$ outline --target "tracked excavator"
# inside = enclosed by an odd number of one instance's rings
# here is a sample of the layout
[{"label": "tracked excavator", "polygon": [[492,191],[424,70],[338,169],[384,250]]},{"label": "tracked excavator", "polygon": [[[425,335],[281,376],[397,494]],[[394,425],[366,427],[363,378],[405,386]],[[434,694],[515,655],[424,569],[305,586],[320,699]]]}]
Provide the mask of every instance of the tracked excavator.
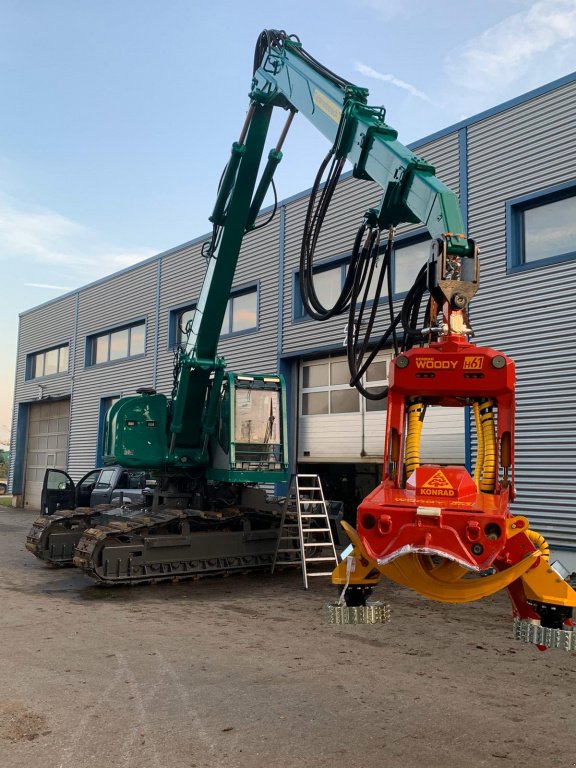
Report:
[{"label": "tracked excavator", "polygon": [[[368,91],[339,77],[314,59],[296,36],[266,29],[257,40],[248,113],[221,180],[212,216],[213,236],[205,250],[208,263],[202,290],[179,360],[171,398],[148,390],[120,400],[107,414],[105,438],[106,462],[153,471],[158,481],[146,510],[90,527],[70,513],[80,527],[73,563],[104,583],[130,583],[246,568],[271,560],[265,537],[277,538],[277,504],[267,500],[253,484],[287,479],[285,400],[281,377],[227,374],[217,352],[218,337],[243,237],[254,228],[282,155],[282,147],[295,114],[304,115],[328,140],[330,148],[313,184],[303,231],[299,277],[303,305],[309,317],[321,322],[348,312],[347,349],[351,383],[368,399],[388,397],[383,481],[358,507],[356,528],[345,524],[350,543],[332,577],[341,597],[327,608],[332,623],[364,623],[388,620],[388,606],[369,599],[382,576],[441,602],[470,602],[507,588],[512,602],[515,638],[535,645],[576,650],[576,634],[572,617],[576,593],[549,561],[549,547],[524,516],[514,514],[514,363],[505,353],[472,344],[468,308],[479,287],[479,248],[466,234],[457,196],[436,177],[434,167],[397,141],[397,132],[386,123],[384,107],[368,106]],[[341,294],[332,306],[323,306],[314,284],[314,254],[330,202],[347,161],[356,179],[378,184],[382,192],[378,204],[363,213]],[[446,406],[466,408],[475,422],[475,471],[460,466],[423,465],[420,459],[420,434],[427,409]],[[431,237],[430,258],[420,271],[399,312],[395,313],[390,266],[396,228],[403,223],[424,224]],[[393,346],[388,388],[378,394],[362,386],[363,377],[381,348]],[[286,122],[260,173],[271,115],[276,108],[287,112]],[[29,548],[46,549],[60,522],[39,520],[29,536]],[[382,307],[390,314],[388,328],[379,333]]]}]

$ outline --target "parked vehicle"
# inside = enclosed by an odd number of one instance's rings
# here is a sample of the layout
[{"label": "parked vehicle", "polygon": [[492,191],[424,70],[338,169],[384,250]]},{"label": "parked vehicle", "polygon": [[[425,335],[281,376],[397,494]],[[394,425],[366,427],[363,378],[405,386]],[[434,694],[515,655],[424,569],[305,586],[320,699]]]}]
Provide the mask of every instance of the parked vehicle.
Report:
[{"label": "parked vehicle", "polygon": [[59,469],[48,469],[45,474],[41,499],[42,515],[35,520],[26,540],[26,548],[37,557],[53,565],[64,566],[72,565],[74,551],[83,533],[95,524],[108,525],[114,521],[131,518],[145,507],[151,498],[146,493],[152,494],[153,482],[145,469],[131,470],[116,465],[92,470],[75,483],[67,472]]},{"label": "parked vehicle", "polygon": [[117,466],[94,469],[87,473],[75,484],[68,473],[60,469],[46,469],[41,498],[42,515],[51,515],[60,509],[72,510],[78,507],[95,507],[101,504],[111,504],[115,501],[122,503],[144,503],[144,491],[147,487],[151,490],[153,483],[145,470],[132,470]]}]

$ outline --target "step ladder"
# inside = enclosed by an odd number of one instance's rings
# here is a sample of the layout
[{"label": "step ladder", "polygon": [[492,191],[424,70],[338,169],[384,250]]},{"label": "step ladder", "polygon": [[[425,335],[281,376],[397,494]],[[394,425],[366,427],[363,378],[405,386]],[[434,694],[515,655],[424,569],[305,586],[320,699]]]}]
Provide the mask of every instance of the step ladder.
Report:
[{"label": "step ladder", "polygon": [[339,564],[331,529],[329,517],[319,475],[312,474],[299,474],[292,476],[283,508],[276,550],[273,559],[271,573],[273,573],[280,555],[286,555],[289,562],[301,562],[304,588],[308,590],[308,578],[319,576],[331,576],[333,569]]}]

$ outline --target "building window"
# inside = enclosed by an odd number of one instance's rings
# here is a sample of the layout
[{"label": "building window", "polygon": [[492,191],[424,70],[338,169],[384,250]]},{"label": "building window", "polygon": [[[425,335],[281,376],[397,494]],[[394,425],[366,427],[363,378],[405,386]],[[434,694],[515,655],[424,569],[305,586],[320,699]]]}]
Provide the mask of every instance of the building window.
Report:
[{"label": "building window", "polygon": [[[393,258],[393,296],[404,294],[411,288],[418,273],[423,265],[428,259],[430,248],[430,239],[428,235],[417,234],[397,241],[394,247]],[[347,271],[351,262],[347,259],[335,265],[324,266],[320,265],[314,268],[314,287],[319,300],[324,307],[329,308],[333,306],[340,295],[345,282]],[[375,300],[377,287],[383,263],[383,253],[385,246],[383,243],[373,272],[366,300],[371,303]],[[300,294],[298,273],[295,273],[294,300],[294,320],[307,317]],[[387,280],[384,280],[379,299],[386,299],[388,294],[387,285]],[[360,298],[364,296],[362,292]]]},{"label": "building window", "polygon": [[[314,268],[313,275],[314,289],[321,304],[327,308],[331,308],[335,304],[341,293],[345,282],[346,274],[349,264],[349,260],[341,261],[335,265],[324,266],[320,265]],[[296,272],[294,286],[294,319],[299,319],[308,317],[303,305],[302,299],[300,294],[299,279],[299,274]],[[373,299],[377,276],[375,275],[370,287],[371,293],[369,299]]]},{"label": "building window", "polygon": [[508,266],[509,270],[527,269],[544,264],[576,258],[576,184],[571,183],[513,200],[508,202],[506,207],[507,223],[507,246]]},{"label": "building window", "polygon": [[90,366],[132,357],[144,354],[145,350],[145,322],[139,323],[88,337],[87,342],[87,355],[86,364]]},{"label": "building window", "polygon": [[[386,410],[386,399],[376,400],[365,400],[355,387],[350,387],[350,374],[346,357],[338,357],[301,363],[301,399],[300,416],[312,416],[326,414],[359,413],[362,409],[368,412]],[[378,355],[363,377],[363,385],[369,392],[380,393],[387,384],[387,374],[390,357],[384,353]]]},{"label": "building window", "polygon": [[[224,337],[233,334],[258,329],[258,291],[257,287],[237,291],[232,293],[227,303],[220,336]],[[171,328],[170,337],[172,346],[185,342],[187,337],[187,326],[194,316],[196,304],[173,311],[171,315]]]},{"label": "building window", "polygon": [[27,362],[27,379],[32,379],[49,376],[68,371],[69,361],[69,345],[65,344],[60,346],[28,355]]},{"label": "building window", "polygon": [[255,288],[240,293],[232,294],[229,300],[223,322],[221,335],[225,335],[258,328],[257,327],[257,289]]},{"label": "building window", "polygon": [[422,266],[427,262],[430,251],[430,237],[423,237],[421,235],[416,238],[407,238],[399,241],[395,244],[393,257],[394,273],[393,286],[395,295],[403,294],[408,292],[412,286]]}]

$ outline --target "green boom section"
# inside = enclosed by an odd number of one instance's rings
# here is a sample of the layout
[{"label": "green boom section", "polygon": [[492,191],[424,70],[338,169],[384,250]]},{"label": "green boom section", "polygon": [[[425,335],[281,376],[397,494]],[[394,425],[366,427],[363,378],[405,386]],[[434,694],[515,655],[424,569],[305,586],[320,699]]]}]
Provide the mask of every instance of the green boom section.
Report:
[{"label": "green boom section", "polygon": [[436,178],[434,167],[417,156],[397,140],[397,132],[384,122],[385,109],[366,105],[368,91],[341,80],[310,59],[299,44],[287,39],[283,46],[271,49],[254,76],[251,96],[254,100],[300,111],[328,140],[338,156],[345,156],[353,165],[354,176],[375,181],[384,191],[379,213],[381,225],[386,226],[407,222],[422,222],[434,238],[446,235],[448,252],[467,254],[469,249],[458,199],[454,192]]}]

